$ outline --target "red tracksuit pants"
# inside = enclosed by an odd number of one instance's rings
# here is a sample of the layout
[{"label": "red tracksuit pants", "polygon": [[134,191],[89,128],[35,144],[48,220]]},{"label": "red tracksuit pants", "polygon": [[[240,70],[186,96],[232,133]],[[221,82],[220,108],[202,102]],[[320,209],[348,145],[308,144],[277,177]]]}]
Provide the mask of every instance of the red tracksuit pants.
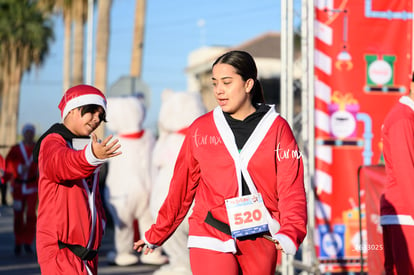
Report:
[{"label": "red tracksuit pants", "polygon": [[36,232],[36,223],[37,219],[36,212],[38,193],[36,192],[32,192],[27,194],[23,192],[23,184],[15,184],[13,188],[13,199],[14,221],[14,227],[15,241],[16,245],[25,244],[32,245]]},{"label": "red tracksuit pants", "polygon": [[221,252],[198,248],[190,248],[190,258],[191,268],[194,275],[237,275],[241,274],[246,275],[274,275],[277,261],[277,252],[275,244],[261,237],[251,240],[236,241],[237,249],[237,254]]},{"label": "red tracksuit pants", "polygon": [[389,275],[399,274],[404,275],[414,275],[414,226],[400,225],[384,225],[383,230],[384,253],[385,259],[384,266],[386,274]]}]

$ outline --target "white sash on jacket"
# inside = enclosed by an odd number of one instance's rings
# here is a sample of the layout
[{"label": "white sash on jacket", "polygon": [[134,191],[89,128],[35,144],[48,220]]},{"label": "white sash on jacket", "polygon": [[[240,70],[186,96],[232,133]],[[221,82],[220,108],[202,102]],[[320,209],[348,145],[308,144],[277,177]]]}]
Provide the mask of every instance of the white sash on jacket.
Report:
[{"label": "white sash on jacket", "polygon": [[[26,149],[24,145],[23,141],[19,143],[19,148],[23,157],[25,164],[28,168],[26,172],[24,174],[20,175],[23,180],[28,180],[30,169],[30,167],[33,161],[33,155],[28,156]],[[39,188],[35,187],[28,188],[25,182],[22,185],[22,194],[25,195],[36,193],[39,190],[37,189]]]},{"label": "white sash on jacket", "polygon": [[[26,166],[30,167],[31,164],[33,160],[32,154],[30,157],[28,156],[23,142],[20,142],[19,144],[19,148],[23,157]],[[22,175],[21,176],[23,180],[27,180],[28,178],[28,170]]]},{"label": "white sash on jacket", "polygon": [[[95,230],[96,230],[97,212],[95,201],[96,188],[98,184],[98,169],[96,169],[94,173],[92,188],[90,191],[87,181],[84,179],[82,179],[82,183],[85,190],[87,194],[89,207],[91,214],[91,231],[89,237],[88,243],[86,248],[91,249],[94,240]],[[68,142],[68,144],[71,148],[76,150],[80,150],[84,149],[84,147],[90,143],[90,139],[79,139],[75,138],[72,140],[73,146]],[[83,260],[85,266],[89,275],[92,275],[92,272],[87,264],[87,260]]]},{"label": "white sash on jacket", "polygon": [[[242,174],[249,189],[252,194],[258,194],[257,189],[248,171],[247,167],[250,160],[265,137],[275,120],[279,115],[275,110],[274,105],[270,105],[271,108],[269,110],[260,121],[252,133],[239,153],[236,143],[234,135],[224,116],[222,109],[220,107],[216,107],[213,112],[214,121],[221,137],[225,145],[233,159],[234,160],[238,183],[238,190],[239,196],[242,196],[242,184],[241,176]],[[280,224],[270,216],[269,211],[266,211],[266,218],[269,226],[270,234],[275,235],[280,228]]]}]

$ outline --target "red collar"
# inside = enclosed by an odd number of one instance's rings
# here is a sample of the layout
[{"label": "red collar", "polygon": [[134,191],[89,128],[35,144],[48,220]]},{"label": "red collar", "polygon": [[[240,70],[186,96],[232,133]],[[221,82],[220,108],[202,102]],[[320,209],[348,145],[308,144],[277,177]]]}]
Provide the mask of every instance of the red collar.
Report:
[{"label": "red collar", "polygon": [[178,134],[186,135],[188,130],[188,127],[184,127],[186,128],[183,128],[175,132]]},{"label": "red collar", "polygon": [[138,139],[142,137],[145,131],[143,130],[141,130],[141,131],[128,134],[119,134],[119,137],[125,138]]}]

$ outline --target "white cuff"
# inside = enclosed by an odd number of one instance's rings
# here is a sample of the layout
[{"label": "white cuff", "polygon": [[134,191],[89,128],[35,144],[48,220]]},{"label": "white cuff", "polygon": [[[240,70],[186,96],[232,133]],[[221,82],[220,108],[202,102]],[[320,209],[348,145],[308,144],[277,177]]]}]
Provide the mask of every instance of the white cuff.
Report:
[{"label": "white cuff", "polygon": [[399,101],[401,103],[406,105],[412,109],[414,112],[414,101],[408,96],[404,96],[400,98]]},{"label": "white cuff", "polygon": [[401,215],[384,215],[380,216],[380,224],[383,225],[391,225],[395,224],[400,225],[407,225],[414,226],[414,220],[412,216],[408,215],[403,215],[399,214]]},{"label": "white cuff", "polygon": [[145,243],[150,249],[154,249],[158,247],[159,246],[149,243],[145,237],[145,234],[142,238]]},{"label": "white cuff", "polygon": [[105,161],[105,159],[100,159],[96,158],[94,154],[93,155],[92,146],[92,141],[90,141],[86,147],[85,150],[85,156],[89,164],[90,163],[92,165],[97,166],[104,163]]},{"label": "white cuff", "polygon": [[283,234],[277,234],[272,238],[278,241],[282,247],[284,252],[287,254],[292,255],[296,254],[297,251],[296,246],[292,240],[287,236]]}]

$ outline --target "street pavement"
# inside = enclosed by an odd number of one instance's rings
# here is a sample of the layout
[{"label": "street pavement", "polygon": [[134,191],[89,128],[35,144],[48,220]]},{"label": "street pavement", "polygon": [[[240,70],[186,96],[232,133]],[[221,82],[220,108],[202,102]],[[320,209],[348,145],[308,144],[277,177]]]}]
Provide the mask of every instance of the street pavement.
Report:
[{"label": "street pavement", "polygon": [[[17,257],[14,254],[13,216],[13,211],[11,207],[0,206],[0,274],[9,275],[40,275],[40,269],[35,256],[25,255],[24,250],[21,256]],[[113,230],[110,228],[105,235],[99,253],[99,261],[98,274],[103,274],[130,275],[134,274],[149,275],[153,273],[159,266],[139,264],[125,267],[121,267],[108,264],[106,257],[106,254],[110,251],[113,246]]]}]

